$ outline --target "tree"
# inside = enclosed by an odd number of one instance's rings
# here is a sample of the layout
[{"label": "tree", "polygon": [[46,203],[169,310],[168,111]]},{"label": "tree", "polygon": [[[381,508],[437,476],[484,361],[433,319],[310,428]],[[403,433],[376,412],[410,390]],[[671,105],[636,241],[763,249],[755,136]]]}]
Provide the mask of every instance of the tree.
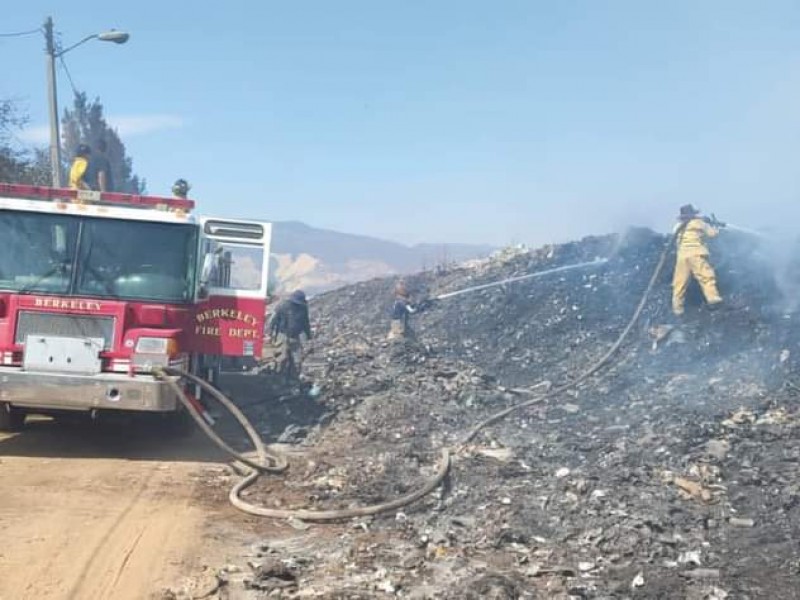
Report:
[{"label": "tree", "polygon": [[20,149],[14,142],[14,134],[27,123],[27,118],[21,114],[15,102],[9,99],[1,99],[0,104],[0,181],[11,183],[24,183],[40,185],[49,185],[50,177],[49,158],[46,151],[42,149],[35,149],[29,152]]},{"label": "tree", "polygon": [[76,93],[72,109],[65,109],[62,122],[63,149],[68,160],[74,156],[78,145],[82,143],[88,144],[94,149],[100,140],[104,139],[107,145],[107,153],[115,186],[115,191],[140,194],[146,191],[146,182],[133,173],[132,159],[126,155],[126,149],[115,129],[109,126],[103,115],[103,107],[98,98],[89,103],[86,93]]},{"label": "tree", "polygon": [[25,121],[19,114],[16,106],[11,100],[3,99],[0,103],[0,181],[17,182],[21,173],[23,156],[21,152],[13,147],[12,140],[14,131],[22,127]]}]

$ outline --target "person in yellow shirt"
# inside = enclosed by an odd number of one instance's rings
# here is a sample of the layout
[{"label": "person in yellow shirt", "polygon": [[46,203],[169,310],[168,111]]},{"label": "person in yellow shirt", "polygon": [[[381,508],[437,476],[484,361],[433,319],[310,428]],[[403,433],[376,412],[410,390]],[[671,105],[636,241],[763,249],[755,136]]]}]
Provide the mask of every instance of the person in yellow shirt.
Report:
[{"label": "person in yellow shirt", "polygon": [[77,149],[76,154],[71,166],[69,176],[69,185],[70,189],[83,190],[88,190],[92,189],[85,179],[89,165],[90,149],[88,145],[84,144],[80,144]]},{"label": "person in yellow shirt", "polygon": [[719,229],[710,225],[691,204],[681,207],[677,225],[674,231],[677,249],[676,263],[673,279],[673,284],[672,306],[674,314],[679,316],[684,313],[685,297],[690,280],[694,278],[698,283],[707,303],[712,307],[720,304],[722,299],[717,288],[715,272],[708,259],[709,255],[706,239],[715,237],[719,234]]}]

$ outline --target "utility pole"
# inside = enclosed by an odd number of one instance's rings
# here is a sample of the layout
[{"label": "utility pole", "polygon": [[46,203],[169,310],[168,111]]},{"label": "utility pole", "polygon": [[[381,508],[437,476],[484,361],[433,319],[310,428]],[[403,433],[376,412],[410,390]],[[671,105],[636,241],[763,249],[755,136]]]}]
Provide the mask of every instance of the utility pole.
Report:
[{"label": "utility pole", "polygon": [[44,29],[46,44],[49,113],[50,129],[50,156],[52,179],[51,186],[57,188],[62,187],[61,170],[61,152],[59,134],[56,75],[55,65],[56,53],[53,30],[53,21],[51,16],[45,20]]},{"label": "utility pole", "polygon": [[50,154],[52,178],[52,187],[58,188],[62,187],[61,154],[58,113],[56,72],[55,61],[71,50],[91,40],[97,40],[119,44],[125,44],[129,38],[128,33],[112,29],[104,32],[88,35],[76,43],[66,48],[57,50],[54,38],[52,17],[47,17],[44,26],[44,32],[46,44],[46,61],[48,84],[48,93],[50,132]]}]

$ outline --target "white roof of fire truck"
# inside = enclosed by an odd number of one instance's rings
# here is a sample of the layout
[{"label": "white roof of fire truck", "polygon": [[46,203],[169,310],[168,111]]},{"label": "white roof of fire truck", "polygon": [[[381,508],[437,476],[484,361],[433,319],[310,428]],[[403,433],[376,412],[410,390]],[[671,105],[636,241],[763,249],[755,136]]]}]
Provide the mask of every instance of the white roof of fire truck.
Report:
[{"label": "white roof of fire truck", "polygon": [[194,201],[187,199],[68,189],[0,183],[0,210],[8,210],[63,214],[144,221],[155,221],[169,223],[196,223],[195,218],[190,214],[195,205]]}]

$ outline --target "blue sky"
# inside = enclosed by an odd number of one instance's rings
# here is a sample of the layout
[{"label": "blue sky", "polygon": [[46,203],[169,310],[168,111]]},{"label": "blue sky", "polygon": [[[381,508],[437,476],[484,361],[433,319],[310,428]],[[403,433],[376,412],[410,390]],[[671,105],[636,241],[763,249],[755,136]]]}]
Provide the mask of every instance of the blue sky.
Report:
[{"label": "blue sky", "polygon": [[[3,16],[0,32],[32,29],[51,14],[65,44],[112,27],[129,31],[132,39],[124,46],[91,42],[65,56],[77,88],[100,98],[152,193],[166,193],[177,176],[189,179],[202,214],[305,222],[317,226],[409,242],[543,243],[616,230],[631,224],[668,229],[680,204],[691,202],[732,222],[764,228],[796,223],[800,212],[800,3],[787,1],[496,1],[364,1],[226,2],[43,2],[28,0]],[[46,122],[43,41],[34,37],[0,38],[0,96],[17,98],[30,115],[32,129],[24,138],[31,141]],[[70,100],[71,91],[64,71],[58,72],[61,104]]]}]

